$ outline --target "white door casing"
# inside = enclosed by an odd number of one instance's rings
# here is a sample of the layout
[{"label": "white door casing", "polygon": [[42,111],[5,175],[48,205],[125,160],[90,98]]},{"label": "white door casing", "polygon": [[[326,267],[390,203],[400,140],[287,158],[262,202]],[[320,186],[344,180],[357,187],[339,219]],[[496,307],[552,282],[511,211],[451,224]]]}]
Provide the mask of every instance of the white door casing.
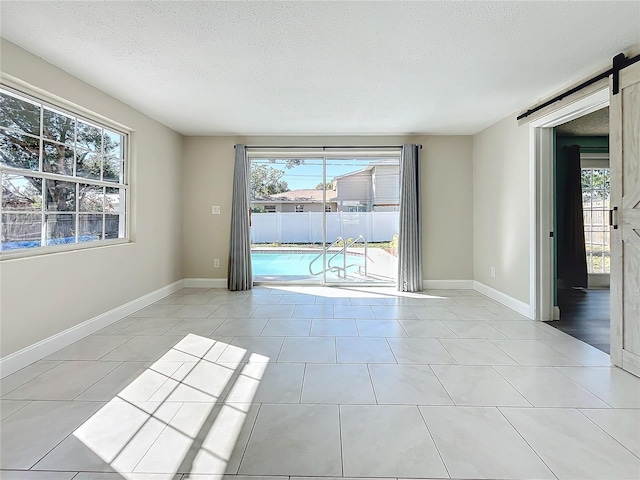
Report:
[{"label": "white door casing", "polygon": [[529,163],[530,179],[530,206],[531,228],[535,235],[531,235],[530,250],[530,303],[532,310],[530,317],[536,320],[554,320],[553,275],[553,242],[548,233],[553,230],[553,159],[554,155],[553,140],[553,127],[560,125],[608,106],[610,100],[609,89],[604,82],[601,88],[550,113],[532,121],[529,125],[530,133],[530,158]]},{"label": "white door casing", "polygon": [[620,71],[619,84],[619,93],[610,97],[610,145],[611,177],[611,206],[618,211],[613,212],[613,220],[617,227],[611,225],[611,360],[613,364],[640,377],[640,63],[636,63]]}]

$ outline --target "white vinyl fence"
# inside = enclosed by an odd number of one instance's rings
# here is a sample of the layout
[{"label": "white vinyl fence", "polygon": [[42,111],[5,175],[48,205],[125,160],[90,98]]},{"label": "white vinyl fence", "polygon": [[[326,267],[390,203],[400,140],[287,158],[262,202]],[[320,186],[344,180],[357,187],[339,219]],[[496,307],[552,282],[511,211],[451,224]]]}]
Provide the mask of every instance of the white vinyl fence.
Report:
[{"label": "white vinyl fence", "polygon": [[[319,243],[323,241],[323,212],[285,213],[252,213],[251,243]],[[326,213],[327,231],[327,242],[333,242],[338,236],[344,239],[353,238],[363,235],[368,242],[384,242],[392,240],[393,235],[398,233],[399,212],[338,212]]]}]

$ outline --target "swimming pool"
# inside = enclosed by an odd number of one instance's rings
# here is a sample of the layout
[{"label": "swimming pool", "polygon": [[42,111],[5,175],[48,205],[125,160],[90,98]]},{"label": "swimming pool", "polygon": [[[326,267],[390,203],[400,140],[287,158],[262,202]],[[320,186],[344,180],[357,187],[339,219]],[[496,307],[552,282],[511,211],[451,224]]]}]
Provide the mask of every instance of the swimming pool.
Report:
[{"label": "swimming pool", "polygon": [[[311,276],[309,269],[310,263],[319,256],[321,252],[310,253],[302,252],[287,252],[279,251],[273,252],[251,251],[253,276]],[[360,266],[364,266],[364,257],[360,255],[347,255],[347,264],[352,266],[347,268],[347,274],[356,273]],[[313,272],[314,276],[320,277],[322,273],[322,258],[320,258],[313,263]],[[332,266],[343,266],[343,255],[339,253],[331,262]],[[331,258],[335,252],[327,253],[327,258]]]}]

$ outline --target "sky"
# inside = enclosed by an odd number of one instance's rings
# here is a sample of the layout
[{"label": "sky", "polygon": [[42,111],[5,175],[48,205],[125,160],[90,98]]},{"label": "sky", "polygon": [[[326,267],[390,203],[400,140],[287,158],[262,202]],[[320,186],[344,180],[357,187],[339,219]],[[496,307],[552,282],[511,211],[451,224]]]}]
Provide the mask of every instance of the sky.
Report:
[{"label": "sky", "polygon": [[[274,163],[267,161],[251,160],[256,163],[259,162],[264,164],[284,171],[285,173],[283,180],[287,182],[290,190],[307,189],[314,189],[317,185],[323,181],[323,163],[322,159],[306,159],[304,164],[288,169],[285,166],[285,162],[281,160]],[[359,160],[327,159],[327,164],[326,181],[329,182],[335,177],[348,173],[361,170],[371,163],[371,159]]]}]

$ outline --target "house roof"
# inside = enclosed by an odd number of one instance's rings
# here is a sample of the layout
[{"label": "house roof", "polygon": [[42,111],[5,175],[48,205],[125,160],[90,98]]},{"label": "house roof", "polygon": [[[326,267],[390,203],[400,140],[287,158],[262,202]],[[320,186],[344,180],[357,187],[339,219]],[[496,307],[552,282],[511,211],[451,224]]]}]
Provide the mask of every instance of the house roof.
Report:
[{"label": "house roof", "polygon": [[[257,198],[253,201],[266,202],[323,202],[323,190],[317,189],[298,189],[267,196]],[[327,190],[327,200],[330,201],[335,199],[335,192],[332,190]]]},{"label": "house roof", "polygon": [[369,166],[362,169],[337,176],[333,177],[333,181],[340,179],[364,173],[372,169],[372,168],[373,167]]},{"label": "house roof", "polygon": [[371,162],[364,168],[359,170],[347,173],[334,177],[333,176],[333,180],[341,179],[347,177],[354,175],[360,174],[368,171],[372,171],[375,167],[382,166],[399,166],[399,160],[395,159],[380,159]]}]

